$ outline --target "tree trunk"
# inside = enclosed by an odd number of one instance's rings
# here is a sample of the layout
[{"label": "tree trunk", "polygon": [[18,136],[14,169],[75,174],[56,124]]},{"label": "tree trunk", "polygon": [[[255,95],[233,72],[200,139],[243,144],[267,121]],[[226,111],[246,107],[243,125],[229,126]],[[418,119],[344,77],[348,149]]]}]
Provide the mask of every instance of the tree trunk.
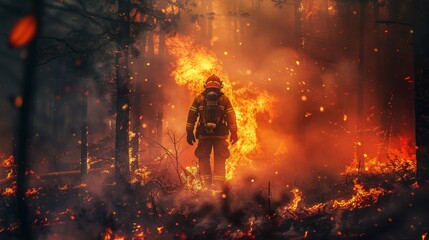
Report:
[{"label": "tree trunk", "polygon": [[357,123],[356,121],[357,136],[356,155],[358,162],[358,170],[360,173],[364,160],[362,146],[364,122],[365,122],[363,114],[364,100],[365,82],[364,59],[365,51],[364,53],[365,38],[364,34],[365,26],[365,10],[366,6],[365,1],[359,1],[360,16],[359,23],[359,33],[358,64],[358,83],[357,90],[358,88],[357,99]]},{"label": "tree trunk", "polygon": [[156,115],[156,138],[157,142],[162,143],[162,138],[163,120],[163,104],[160,104],[160,108]]},{"label": "tree trunk", "polygon": [[130,177],[129,158],[129,138],[128,134],[129,128],[129,111],[130,113],[129,102],[129,76],[128,53],[130,42],[130,27],[129,23],[130,9],[130,0],[119,0],[118,2],[119,36],[117,42],[118,46],[118,50],[116,54],[116,73],[117,77],[116,82],[116,111],[117,115],[116,118],[115,151],[115,179],[118,186],[120,185],[124,186],[128,185]]},{"label": "tree trunk", "polygon": [[132,125],[132,129],[135,134],[130,143],[132,149],[132,153],[131,153],[133,160],[131,163],[131,171],[137,170],[139,166],[140,156],[139,154],[140,150],[140,145],[142,122],[142,103],[143,97],[142,99],[143,92],[142,87],[144,75],[144,68],[145,60],[144,62],[145,54],[146,40],[147,32],[143,32],[142,42],[140,46],[141,50],[139,55],[136,60],[137,65],[135,66],[136,68],[137,76],[133,79],[135,79],[134,103],[132,109],[132,119],[133,117]]},{"label": "tree trunk", "polygon": [[207,9],[208,13],[207,24],[207,38],[209,42],[211,41],[213,33],[213,22],[214,16],[213,9],[212,0],[206,0],[207,2]]},{"label": "tree trunk", "polygon": [[[165,57],[166,51],[166,34],[165,30],[167,29],[164,29],[163,24],[160,24],[159,29],[159,41],[158,56],[162,58]],[[160,7],[163,9],[167,9],[168,8],[168,4],[167,0],[162,0],[160,3]]]},{"label": "tree trunk", "polygon": [[149,59],[152,59],[155,54],[154,37],[153,31],[149,31],[147,35],[148,51],[148,55]]},{"label": "tree trunk", "polygon": [[[85,176],[86,176],[88,169],[88,116],[87,112],[88,104],[88,90],[87,86],[85,86],[82,99],[82,104],[81,125],[81,159],[80,163],[81,175],[81,180],[83,181]],[[84,84],[86,85],[86,81]]]},{"label": "tree trunk", "polygon": [[[34,98],[36,94],[36,78],[35,63],[37,58],[36,55],[37,37],[31,42],[27,49],[27,57],[24,63],[23,83],[21,96],[23,100],[23,104],[18,111],[18,125],[16,128],[16,146],[14,146],[14,157],[17,164],[17,188],[16,195],[18,215],[19,213],[21,235],[22,239],[33,239],[31,225],[29,217],[28,208],[25,193],[28,187],[26,173],[28,169],[29,163],[28,155],[32,140],[33,128],[31,120],[34,109]],[[38,25],[37,35],[40,34],[42,26],[41,20],[43,0],[34,0],[34,12]]]},{"label": "tree trunk", "polygon": [[[385,78],[383,82],[381,87],[383,90],[382,98],[383,96],[382,122],[383,132],[383,142],[381,152],[382,155],[385,155],[388,151],[390,144],[392,136],[392,132],[394,121],[395,116],[393,111],[395,106],[394,105],[395,89],[398,84],[395,69],[391,69],[391,66],[397,66],[397,59],[395,56],[395,52],[396,50],[395,45],[396,39],[394,39],[393,31],[389,31],[391,32],[386,36],[385,51],[384,59],[386,59],[384,68],[385,70]],[[394,21],[399,14],[398,3],[393,1],[388,3],[388,20]],[[392,28],[386,30],[393,30]]]},{"label": "tree trunk", "polygon": [[295,20],[294,18],[295,24],[295,48],[297,49],[301,49],[302,47],[303,27],[302,24],[303,24],[302,13],[301,4],[302,6],[302,0],[296,0],[296,2],[294,6],[294,10]]},{"label": "tree trunk", "polygon": [[413,0],[414,32],[413,44],[414,48],[414,68],[415,90],[415,108],[416,130],[416,140],[417,150],[416,154],[417,160],[417,179],[419,183],[423,183],[429,181],[429,100],[429,30],[429,15],[427,14],[429,10],[429,2],[425,0]]}]

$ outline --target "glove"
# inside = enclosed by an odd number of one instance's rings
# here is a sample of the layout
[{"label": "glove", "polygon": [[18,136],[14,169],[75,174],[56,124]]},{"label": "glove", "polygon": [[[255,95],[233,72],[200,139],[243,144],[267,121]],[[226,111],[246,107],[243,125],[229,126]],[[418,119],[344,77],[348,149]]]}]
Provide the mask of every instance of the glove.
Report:
[{"label": "glove", "polygon": [[192,131],[188,131],[187,134],[187,142],[188,144],[193,145],[193,143],[197,142],[196,141],[194,133]]},{"label": "glove", "polygon": [[238,140],[237,132],[231,132],[230,141],[231,145],[234,145]]}]

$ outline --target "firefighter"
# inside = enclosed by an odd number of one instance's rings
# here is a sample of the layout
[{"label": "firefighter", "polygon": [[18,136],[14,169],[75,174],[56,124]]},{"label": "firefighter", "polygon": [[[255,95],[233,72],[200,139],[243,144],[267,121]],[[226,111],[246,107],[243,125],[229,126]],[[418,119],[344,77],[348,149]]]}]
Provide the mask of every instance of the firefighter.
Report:
[{"label": "firefighter", "polygon": [[[235,112],[228,97],[220,90],[223,88],[223,83],[219,77],[214,74],[208,77],[204,85],[205,90],[195,98],[189,111],[186,128],[187,134],[187,141],[191,146],[198,139],[198,145],[195,151],[195,154],[199,161],[199,169],[203,184],[207,187],[215,186],[216,187],[222,187],[225,182],[225,161],[230,156],[230,152],[228,146],[227,138],[230,132],[230,143],[235,144],[238,139],[237,132],[236,117]],[[213,149],[214,155],[214,162],[213,175],[210,163],[210,155]],[[195,124],[198,118],[195,137],[194,133]]]}]

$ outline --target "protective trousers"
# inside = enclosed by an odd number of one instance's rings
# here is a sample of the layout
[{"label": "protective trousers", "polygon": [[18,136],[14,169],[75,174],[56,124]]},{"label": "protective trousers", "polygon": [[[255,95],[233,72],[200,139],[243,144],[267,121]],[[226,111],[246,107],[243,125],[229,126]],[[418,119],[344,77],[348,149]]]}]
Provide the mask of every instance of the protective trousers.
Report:
[{"label": "protective trousers", "polygon": [[[220,187],[224,184],[225,180],[225,163],[226,159],[230,156],[230,152],[228,148],[228,142],[224,139],[200,139],[197,147],[195,151],[196,156],[199,160],[199,167],[200,175],[202,179],[205,186],[209,187],[213,184],[216,186]],[[213,175],[211,170],[210,161],[210,155],[213,148],[214,155],[214,164]]]}]

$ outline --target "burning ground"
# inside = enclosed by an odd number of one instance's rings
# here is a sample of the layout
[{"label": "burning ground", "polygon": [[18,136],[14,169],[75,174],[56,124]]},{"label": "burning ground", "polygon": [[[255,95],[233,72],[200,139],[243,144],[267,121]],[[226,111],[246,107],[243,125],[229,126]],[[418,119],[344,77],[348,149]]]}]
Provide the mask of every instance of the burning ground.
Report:
[{"label": "burning ground", "polygon": [[[248,175],[239,180],[232,181],[230,186],[222,190],[197,189],[200,183],[198,176],[185,170],[181,180],[189,185],[173,184],[162,178],[163,174],[142,169],[130,189],[120,189],[109,183],[109,171],[89,173],[85,184],[62,184],[56,181],[33,187],[25,193],[31,210],[32,227],[38,239],[247,239],[372,239],[390,239],[419,238],[426,239],[427,225],[427,189],[414,184],[414,179],[406,175],[412,166],[408,166],[395,159],[391,163],[394,170],[381,173],[350,175],[341,182],[321,174],[316,176],[312,182],[285,185],[284,179],[278,175],[270,177],[270,181]],[[19,238],[19,227],[15,212],[14,181],[10,176],[10,187],[2,189],[1,224],[0,235],[5,239]],[[12,167],[11,158],[6,158],[3,165],[7,168]],[[37,179],[47,179],[49,176],[39,176],[34,173],[28,176]]]}]

